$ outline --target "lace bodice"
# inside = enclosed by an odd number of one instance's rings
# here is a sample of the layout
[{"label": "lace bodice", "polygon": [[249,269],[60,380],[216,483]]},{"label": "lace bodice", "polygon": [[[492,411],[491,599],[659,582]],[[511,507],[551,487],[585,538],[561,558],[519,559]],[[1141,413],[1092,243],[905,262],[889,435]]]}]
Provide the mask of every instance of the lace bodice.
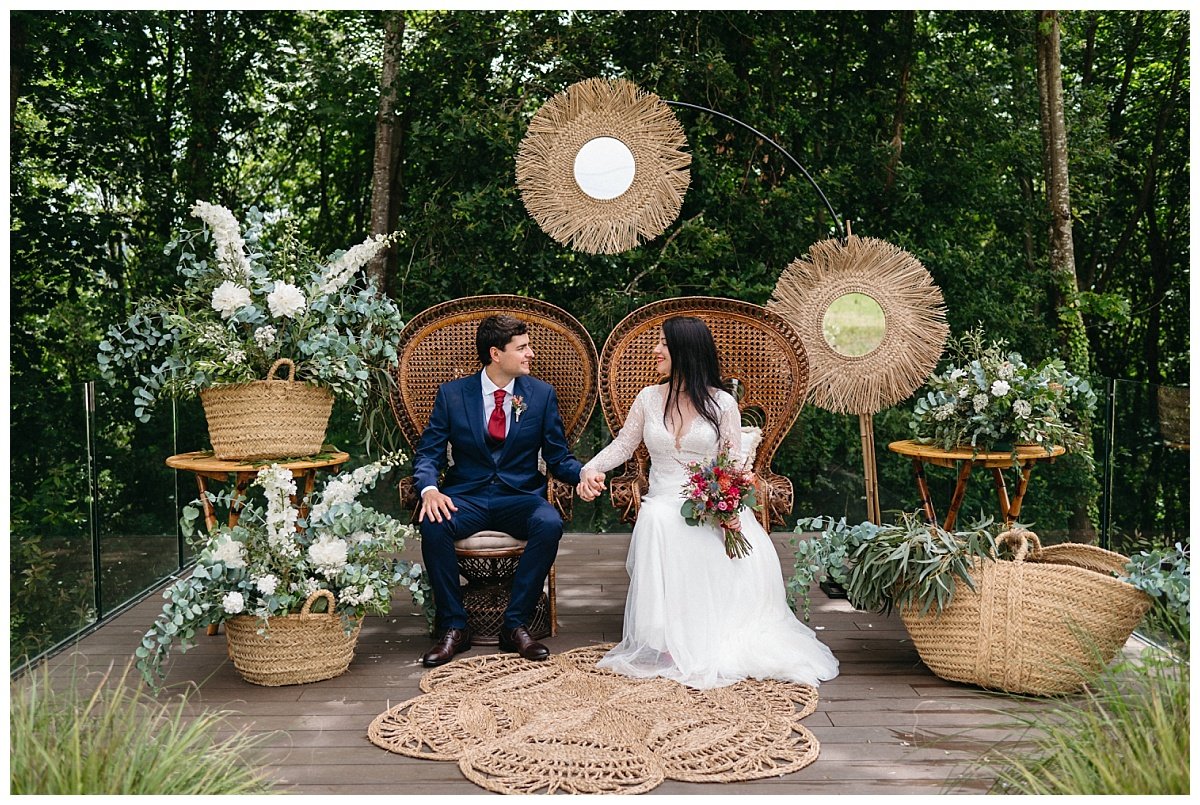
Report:
[{"label": "lace bodice", "polygon": [[607,472],[630,458],[640,443],[645,443],[651,459],[648,497],[681,497],[683,486],[687,479],[686,463],[709,460],[716,455],[720,443],[729,443],[731,455],[737,460],[741,458],[740,413],[735,399],[725,391],[716,391],[716,397],[720,412],[720,435],[714,432],[711,423],[697,414],[680,438],[677,448],[674,434],[665,426],[663,415],[667,385],[654,385],[643,388],[636,398],[622,428],[613,441],[585,465],[585,469]]}]

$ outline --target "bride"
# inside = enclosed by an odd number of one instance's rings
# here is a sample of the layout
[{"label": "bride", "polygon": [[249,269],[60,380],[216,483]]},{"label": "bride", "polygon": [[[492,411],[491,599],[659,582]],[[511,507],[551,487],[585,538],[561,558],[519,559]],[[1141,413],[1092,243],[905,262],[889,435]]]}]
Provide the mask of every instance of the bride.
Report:
[{"label": "bride", "polygon": [[771,541],[751,510],[740,513],[742,532],[753,548],[747,557],[729,559],[720,530],[712,526],[688,526],[681,513],[688,462],[711,460],[726,441],[735,459],[742,459],[739,407],[731,395],[720,389],[719,361],[711,332],[698,317],[676,317],[665,320],[654,353],[657,370],[666,381],[640,391],[617,438],[584,466],[577,492],[588,501],[603,490],[605,473],[629,459],[643,441],[651,457],[649,493],[642,499],[627,558],[630,583],[624,615],[623,640],[601,659],[599,666],[630,677],[666,677],[697,689],[721,687],[746,678],[777,679],[815,685],[838,675],[838,661],[807,626],[797,620],[787,605],[780,563]]}]

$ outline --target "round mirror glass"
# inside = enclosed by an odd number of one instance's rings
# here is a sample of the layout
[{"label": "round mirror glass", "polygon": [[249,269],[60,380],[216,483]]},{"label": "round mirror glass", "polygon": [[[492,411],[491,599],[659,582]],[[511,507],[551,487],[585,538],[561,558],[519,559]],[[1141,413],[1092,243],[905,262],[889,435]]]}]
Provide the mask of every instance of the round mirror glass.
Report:
[{"label": "round mirror glass", "polygon": [[883,309],[875,299],[863,293],[846,293],[832,302],[823,317],[822,330],[825,340],[834,351],[844,356],[855,357],[867,355],[879,346],[883,339],[886,325]]},{"label": "round mirror glass", "polygon": [[574,177],[581,190],[590,197],[600,200],[606,200],[619,197],[631,187],[635,172],[635,161],[631,150],[620,140],[610,137],[597,137],[587,142],[581,147],[574,160]]}]

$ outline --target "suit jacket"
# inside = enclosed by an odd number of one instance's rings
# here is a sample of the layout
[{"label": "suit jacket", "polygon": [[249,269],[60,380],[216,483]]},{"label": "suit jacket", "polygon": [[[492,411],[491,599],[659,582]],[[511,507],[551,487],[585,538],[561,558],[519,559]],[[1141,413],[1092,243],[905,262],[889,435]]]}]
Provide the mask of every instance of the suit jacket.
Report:
[{"label": "suit jacket", "polygon": [[[582,465],[571,453],[566,441],[556,395],[552,386],[531,376],[516,377],[513,394],[522,398],[526,407],[518,419],[513,413],[508,434],[497,456],[485,441],[484,403],[480,374],[473,375],[445,383],[439,388],[428,424],[423,432],[415,454],[413,472],[417,491],[433,485],[450,497],[469,495],[482,490],[494,481],[514,492],[546,496],[546,477],[539,471],[537,458],[539,449],[550,473],[560,480],[573,484],[578,483]],[[447,443],[451,444],[454,463],[440,483],[438,477],[445,465]]]}]

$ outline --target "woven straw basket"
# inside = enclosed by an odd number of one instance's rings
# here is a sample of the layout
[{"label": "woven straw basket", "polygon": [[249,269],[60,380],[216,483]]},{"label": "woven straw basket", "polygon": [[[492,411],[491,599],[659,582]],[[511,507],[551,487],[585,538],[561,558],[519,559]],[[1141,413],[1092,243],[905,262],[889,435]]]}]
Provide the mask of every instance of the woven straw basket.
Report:
[{"label": "woven straw basket", "polygon": [[[332,678],[345,672],[353,658],[361,624],[360,619],[349,634],[345,632],[341,617],[334,613],[335,599],[330,590],[318,590],[308,597],[299,614],[271,617],[264,635],[258,635],[259,621],[255,616],[241,615],[225,620],[228,655],[245,681],[264,686],[277,686],[299,684]],[[328,613],[310,613],[310,607],[320,596],[328,600]]]},{"label": "woven straw basket", "polygon": [[1070,543],[1042,549],[1035,533],[1007,531],[998,538],[1016,546],[1014,560],[978,561],[973,574],[976,590],[957,584],[951,604],[937,614],[932,609],[923,617],[917,604],[904,608],[900,615],[923,662],[940,678],[1016,693],[1047,695],[1077,691],[1117,654],[1152,603],[1148,595],[1111,575],[1124,569],[1125,556],[1091,546]]},{"label": "woven straw basket", "polygon": [[[265,380],[241,384],[216,386],[200,393],[208,424],[210,438],[216,457],[223,460],[264,459],[306,456],[318,453],[322,447],[333,403],[332,393],[326,388],[295,382],[295,363],[283,357],[273,364]],[[286,380],[276,378],[277,369],[285,365],[290,369]]]}]

